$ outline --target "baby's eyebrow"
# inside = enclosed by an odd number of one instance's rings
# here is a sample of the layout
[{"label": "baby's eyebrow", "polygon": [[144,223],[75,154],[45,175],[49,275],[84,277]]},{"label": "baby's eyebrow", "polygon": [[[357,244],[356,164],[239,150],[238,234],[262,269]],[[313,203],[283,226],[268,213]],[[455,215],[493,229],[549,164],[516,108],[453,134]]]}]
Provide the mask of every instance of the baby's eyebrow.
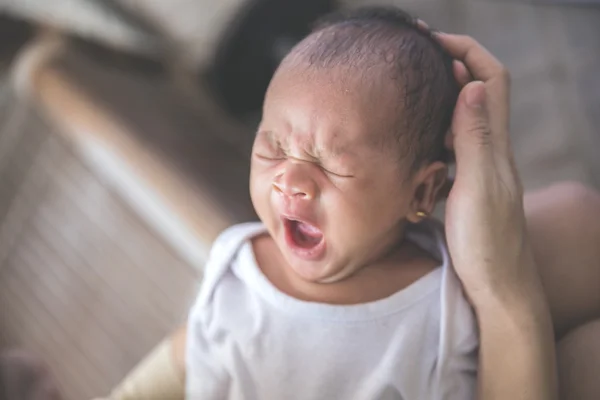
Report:
[{"label": "baby's eyebrow", "polygon": [[321,160],[329,158],[336,158],[343,155],[349,157],[355,157],[356,153],[350,149],[352,148],[347,144],[333,141],[333,142],[321,148],[317,149],[317,153],[316,156]]},{"label": "baby's eyebrow", "polygon": [[277,139],[274,131],[268,130],[259,130],[258,134],[262,134],[267,141],[271,144],[274,145],[278,145],[279,143],[278,137]]},{"label": "baby's eyebrow", "polygon": [[333,144],[329,149],[328,153],[333,157],[337,157],[343,154],[347,154],[348,153],[347,148],[347,146],[337,144]]}]

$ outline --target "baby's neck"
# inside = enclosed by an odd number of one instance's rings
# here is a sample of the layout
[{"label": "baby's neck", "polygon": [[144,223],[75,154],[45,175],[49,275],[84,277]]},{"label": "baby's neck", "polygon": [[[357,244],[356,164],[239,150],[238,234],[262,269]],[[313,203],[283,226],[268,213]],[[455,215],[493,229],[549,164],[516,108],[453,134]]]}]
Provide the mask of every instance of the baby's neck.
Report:
[{"label": "baby's neck", "polygon": [[362,268],[349,277],[333,283],[320,283],[310,282],[302,279],[286,268],[282,268],[285,262],[274,241],[269,234],[254,238],[253,243],[255,256],[259,267],[273,285],[283,292],[291,296],[302,300],[323,303],[345,305],[365,303],[383,299],[405,288],[436,268],[440,264],[432,259],[430,255],[410,240],[405,240],[393,249],[383,258]]}]

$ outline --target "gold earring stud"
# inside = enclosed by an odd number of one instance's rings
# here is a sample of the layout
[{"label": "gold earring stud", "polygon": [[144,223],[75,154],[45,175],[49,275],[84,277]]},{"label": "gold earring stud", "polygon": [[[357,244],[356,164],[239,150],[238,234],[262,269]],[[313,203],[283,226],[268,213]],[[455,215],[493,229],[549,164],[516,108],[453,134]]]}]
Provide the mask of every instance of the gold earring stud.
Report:
[{"label": "gold earring stud", "polygon": [[427,218],[428,217],[428,213],[424,211],[417,211],[416,214],[417,217],[423,219],[423,218]]}]

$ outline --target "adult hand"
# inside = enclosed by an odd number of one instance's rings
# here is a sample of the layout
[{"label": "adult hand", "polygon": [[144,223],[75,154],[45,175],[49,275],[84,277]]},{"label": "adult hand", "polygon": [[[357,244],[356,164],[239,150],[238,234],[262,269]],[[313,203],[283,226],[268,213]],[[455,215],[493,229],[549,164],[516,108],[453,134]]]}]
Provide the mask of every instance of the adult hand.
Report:
[{"label": "adult hand", "polygon": [[[515,167],[508,131],[509,109],[509,78],[505,68],[477,42],[466,36],[443,34],[436,34],[437,41],[455,58],[455,74],[464,85],[457,102],[448,144],[456,153],[457,173],[446,204],[446,231],[449,250],[455,269],[476,312],[480,334],[479,399],[525,399],[530,400],[553,399],[557,398],[554,344],[550,316],[526,232],[523,204],[523,190]],[[468,82],[472,77],[477,80]]]},{"label": "adult hand", "polygon": [[[460,94],[456,107],[450,136],[447,144],[454,149],[457,165],[457,173],[446,204],[446,230],[449,249],[457,273],[476,308],[480,296],[511,296],[518,292],[530,290],[532,284],[537,287],[539,279],[527,238],[523,205],[523,189],[517,173],[511,149],[508,131],[509,111],[509,77],[507,71],[495,58],[473,39],[462,35],[436,34],[436,38],[447,51],[457,60],[454,64],[455,74],[461,84],[465,84]],[[472,77],[477,80],[468,82]]]}]

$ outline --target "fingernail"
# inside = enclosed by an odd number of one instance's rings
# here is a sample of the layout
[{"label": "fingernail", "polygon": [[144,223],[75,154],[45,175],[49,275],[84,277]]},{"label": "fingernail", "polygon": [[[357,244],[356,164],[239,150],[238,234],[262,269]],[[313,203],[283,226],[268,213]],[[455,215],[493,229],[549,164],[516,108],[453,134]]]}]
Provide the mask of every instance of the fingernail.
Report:
[{"label": "fingernail", "polygon": [[420,19],[417,18],[416,23],[421,29],[427,30],[429,29],[429,25],[424,21]]},{"label": "fingernail", "polygon": [[480,109],[484,107],[486,98],[485,87],[482,81],[475,81],[470,84],[467,90],[465,100],[468,106],[475,109]]}]

